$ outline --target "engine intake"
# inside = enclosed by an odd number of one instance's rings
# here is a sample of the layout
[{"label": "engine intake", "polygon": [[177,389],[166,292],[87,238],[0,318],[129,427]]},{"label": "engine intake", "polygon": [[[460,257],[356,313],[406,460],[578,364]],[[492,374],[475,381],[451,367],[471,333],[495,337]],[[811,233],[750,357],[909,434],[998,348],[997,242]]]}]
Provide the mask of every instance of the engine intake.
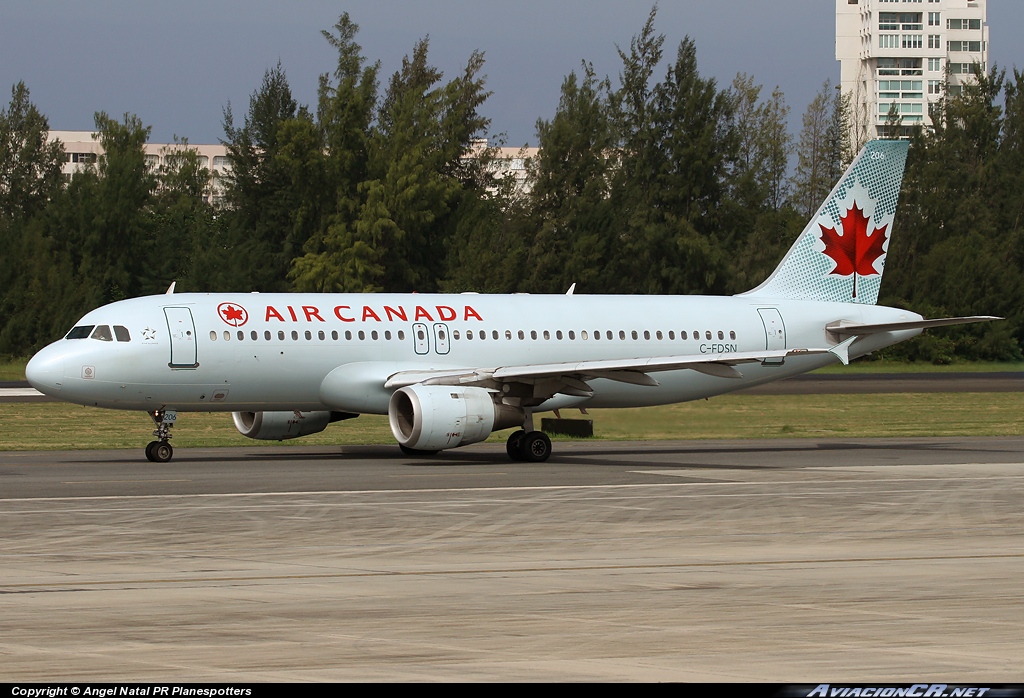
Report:
[{"label": "engine intake", "polygon": [[516,426],[524,422],[525,414],[522,409],[496,402],[491,391],[476,387],[414,385],[401,388],[391,396],[388,413],[391,430],[399,444],[414,450],[434,451],[457,447],[483,441],[494,431]]}]

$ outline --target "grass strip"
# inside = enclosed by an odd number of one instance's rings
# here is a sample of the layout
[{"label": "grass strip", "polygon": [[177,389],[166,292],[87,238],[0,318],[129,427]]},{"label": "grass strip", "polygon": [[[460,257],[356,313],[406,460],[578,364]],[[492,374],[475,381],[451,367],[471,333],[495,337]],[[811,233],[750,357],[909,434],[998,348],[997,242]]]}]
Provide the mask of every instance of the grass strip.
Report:
[{"label": "grass strip", "polygon": [[[615,410],[591,410],[596,438],[614,440],[668,440],[754,438],[841,438],[944,436],[1014,436],[1024,434],[1024,393],[908,393],[855,395],[730,395],[677,405]],[[141,448],[152,439],[153,424],[145,413],[125,412],[46,402],[42,403],[0,403],[0,451]],[[281,442],[250,441],[235,430],[229,413],[180,413],[172,444],[181,447],[277,445]],[[324,432],[283,443],[299,445],[394,444],[386,416],[367,415],[329,426]],[[509,431],[492,434],[490,441],[503,442]],[[577,418],[578,413],[565,410],[562,417]]]}]

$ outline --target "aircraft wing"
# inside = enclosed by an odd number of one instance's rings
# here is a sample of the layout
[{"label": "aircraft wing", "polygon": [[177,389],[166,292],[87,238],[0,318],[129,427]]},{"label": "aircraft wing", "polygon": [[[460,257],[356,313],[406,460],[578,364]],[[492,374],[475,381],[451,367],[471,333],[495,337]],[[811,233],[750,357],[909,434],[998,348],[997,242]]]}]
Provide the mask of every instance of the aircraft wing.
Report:
[{"label": "aircraft wing", "polygon": [[394,389],[415,384],[466,385],[495,386],[508,383],[533,383],[550,382],[562,384],[560,388],[553,387],[552,392],[590,395],[593,390],[584,382],[589,379],[602,378],[638,385],[657,386],[658,382],[648,374],[656,372],[689,369],[714,376],[728,378],[742,378],[742,374],[734,366],[738,364],[784,359],[789,356],[831,353],[830,349],[814,348],[728,353],[709,355],[682,355],[648,358],[600,360],[470,369],[450,369],[401,371],[391,375],[385,383],[385,388]]}]

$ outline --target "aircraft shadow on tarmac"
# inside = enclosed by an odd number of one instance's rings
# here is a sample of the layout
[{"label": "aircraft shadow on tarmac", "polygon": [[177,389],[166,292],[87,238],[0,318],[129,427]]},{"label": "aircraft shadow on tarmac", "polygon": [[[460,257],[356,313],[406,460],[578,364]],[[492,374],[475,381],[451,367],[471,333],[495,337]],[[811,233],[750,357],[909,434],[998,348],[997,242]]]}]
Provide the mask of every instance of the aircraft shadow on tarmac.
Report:
[{"label": "aircraft shadow on tarmac", "polygon": [[[943,439],[892,439],[881,443],[840,441],[795,443],[790,441],[774,444],[761,441],[747,445],[708,446],[695,444],[691,447],[676,443],[671,445],[645,444],[643,448],[627,451],[612,446],[618,442],[596,443],[584,445],[575,441],[575,449],[559,451],[547,464],[553,465],[620,467],[627,462],[631,467],[688,468],[754,469],[759,470],[805,467],[794,463],[783,466],[710,463],[676,463],[660,460],[666,456],[733,455],[755,456],[761,454],[844,452],[871,451],[875,452],[900,451],[930,452],[972,450]],[[369,445],[365,446],[340,446],[335,450],[294,448],[269,450],[242,448],[194,449],[184,448],[179,451],[176,463],[264,463],[294,461],[336,461],[341,466],[351,459],[391,462],[395,465],[420,468],[492,466],[497,463],[507,467],[526,468],[534,464],[510,462],[502,449],[484,452],[477,450],[468,451],[448,450],[431,456],[409,457],[399,452],[397,447],[389,445]],[[985,451],[993,453],[1018,451],[988,447]],[[76,459],[77,462],[92,462],[92,459]],[[648,461],[646,456],[658,459]],[[134,460],[134,453],[127,460]]]}]

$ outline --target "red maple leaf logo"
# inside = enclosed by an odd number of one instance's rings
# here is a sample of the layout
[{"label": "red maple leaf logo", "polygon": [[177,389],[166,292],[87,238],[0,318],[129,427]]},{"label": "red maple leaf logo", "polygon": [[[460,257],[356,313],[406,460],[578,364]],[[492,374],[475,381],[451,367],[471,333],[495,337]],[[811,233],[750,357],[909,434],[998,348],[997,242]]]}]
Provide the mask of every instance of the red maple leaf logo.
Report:
[{"label": "red maple leaf logo", "polygon": [[243,325],[248,321],[248,315],[244,308],[239,305],[230,303],[223,303],[218,306],[218,312],[226,324],[236,327]]},{"label": "red maple leaf logo", "polygon": [[887,224],[868,233],[869,219],[855,202],[844,216],[840,217],[842,231],[841,235],[833,228],[827,228],[819,222],[822,233],[821,239],[825,247],[824,254],[834,261],[836,266],[829,274],[839,276],[854,276],[853,297],[856,297],[856,275],[866,276],[880,275],[874,266],[875,262],[885,254],[883,247],[886,240]]}]

